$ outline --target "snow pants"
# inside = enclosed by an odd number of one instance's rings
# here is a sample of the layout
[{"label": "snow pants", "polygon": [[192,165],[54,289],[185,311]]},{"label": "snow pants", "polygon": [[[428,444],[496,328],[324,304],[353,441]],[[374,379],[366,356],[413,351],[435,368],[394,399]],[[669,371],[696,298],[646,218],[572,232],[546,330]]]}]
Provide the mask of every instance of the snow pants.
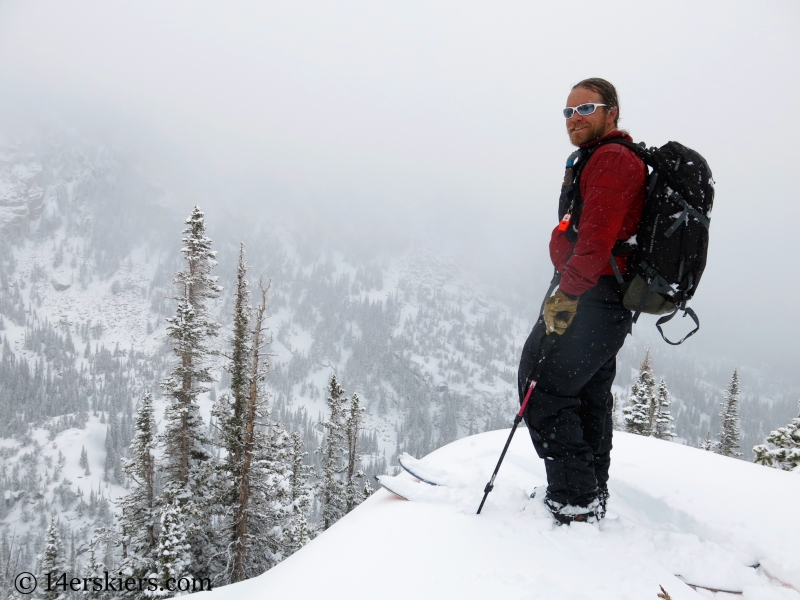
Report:
[{"label": "snow pants", "polygon": [[[613,398],[611,389],[616,372],[616,356],[632,326],[632,313],[622,306],[622,293],[615,278],[603,276],[599,283],[581,296],[575,318],[565,333],[556,339],[546,359],[524,417],[538,456],[544,459],[548,482],[547,497],[563,504],[586,506],[596,497],[598,487],[604,487],[608,481],[613,428],[612,423]],[[534,366],[538,363],[542,343],[545,338],[544,322],[540,317],[523,347],[518,376],[520,403],[526,393]]]}]

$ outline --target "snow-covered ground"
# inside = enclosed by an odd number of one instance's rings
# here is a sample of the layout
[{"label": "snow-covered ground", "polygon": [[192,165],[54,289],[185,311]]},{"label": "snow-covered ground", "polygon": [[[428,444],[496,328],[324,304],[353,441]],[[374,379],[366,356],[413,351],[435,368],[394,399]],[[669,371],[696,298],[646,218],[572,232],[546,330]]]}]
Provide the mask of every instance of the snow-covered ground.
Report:
[{"label": "snow-covered ground", "polygon": [[[588,600],[656,599],[662,585],[673,600],[693,598],[800,599],[800,521],[797,517],[800,485],[798,474],[778,471],[672,443],[615,432],[608,517],[599,524],[556,527],[539,500],[529,500],[530,491],[545,482],[543,463],[535,455],[526,431],[518,431],[481,516],[475,514],[483,489],[509,432],[501,430],[464,438],[437,450],[420,462],[428,474],[439,474],[451,485],[433,488],[404,473],[387,481],[414,500],[407,502],[382,489],[306,547],[260,577],[211,592],[217,600],[254,600],[264,598],[360,598],[373,597],[405,599],[415,598]],[[740,593],[735,595],[690,588],[685,582]]]}]

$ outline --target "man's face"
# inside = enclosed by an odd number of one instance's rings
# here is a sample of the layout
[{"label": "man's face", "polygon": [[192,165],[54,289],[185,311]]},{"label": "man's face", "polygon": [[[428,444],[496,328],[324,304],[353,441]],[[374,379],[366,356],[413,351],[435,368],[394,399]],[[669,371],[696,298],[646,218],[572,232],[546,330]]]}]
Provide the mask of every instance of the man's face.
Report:
[{"label": "man's face", "polygon": [[[601,138],[608,133],[616,129],[614,122],[618,109],[615,108],[609,111],[606,107],[598,107],[593,114],[582,116],[575,112],[571,118],[566,120],[568,134],[573,145],[579,146]],[[583,88],[577,88],[572,90],[568,97],[566,107],[574,107],[587,103],[603,103],[601,96],[596,92]]]}]

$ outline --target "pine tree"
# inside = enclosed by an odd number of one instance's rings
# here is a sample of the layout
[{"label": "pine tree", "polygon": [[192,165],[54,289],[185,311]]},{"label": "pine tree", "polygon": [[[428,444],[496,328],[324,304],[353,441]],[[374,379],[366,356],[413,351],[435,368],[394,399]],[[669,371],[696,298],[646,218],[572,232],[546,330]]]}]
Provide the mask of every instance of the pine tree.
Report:
[{"label": "pine tree", "polygon": [[304,452],[302,439],[299,433],[295,431],[291,436],[292,453],[291,488],[291,514],[285,526],[285,530],[287,555],[297,551],[311,540],[313,533],[308,522],[308,515],[311,503],[311,496],[307,487],[307,482],[313,470],[311,466],[304,464],[304,460],[308,453]]},{"label": "pine tree", "polygon": [[786,471],[800,470],[800,415],[786,426],[770,432],[765,444],[755,446],[753,450],[755,457],[753,462]]},{"label": "pine tree", "polygon": [[193,570],[191,546],[188,539],[185,523],[193,521],[194,515],[186,514],[188,510],[196,510],[196,505],[176,499],[164,507],[161,513],[161,527],[153,572],[148,576],[158,579],[160,590],[150,593],[154,596],[169,596],[175,593],[168,591],[167,581],[171,578],[177,579],[188,576]]},{"label": "pine tree", "polygon": [[109,415],[108,424],[105,441],[105,450],[106,452],[104,477],[105,481],[120,484],[124,484],[119,439],[120,441],[120,430],[118,418],[115,410],[110,410]]},{"label": "pine tree", "polygon": [[239,438],[231,441],[239,446],[231,448],[232,452],[231,458],[236,462],[241,461],[241,448],[245,408],[247,404],[249,389],[249,364],[252,350],[250,326],[252,315],[252,310],[250,303],[249,283],[246,278],[249,267],[246,262],[244,244],[241,244],[237,269],[237,279],[234,306],[232,349],[230,364],[231,381],[230,386],[233,403],[233,409],[229,424],[233,436]]},{"label": "pine tree", "polygon": [[360,399],[357,393],[352,394],[344,423],[344,438],[347,450],[347,467],[345,473],[344,487],[345,503],[345,513],[349,512],[364,500],[365,496],[359,486],[359,481],[365,479],[365,475],[360,468],[363,458],[358,449],[358,440],[365,409],[360,404]]},{"label": "pine tree", "polygon": [[726,390],[724,399],[721,404],[724,410],[720,414],[722,421],[720,426],[719,441],[715,450],[720,455],[731,457],[741,457],[743,453],[735,452],[739,447],[741,436],[739,425],[739,419],[738,410],[740,389],[738,372],[735,368],[731,379]]},{"label": "pine tree", "polygon": [[36,598],[43,600],[60,600],[66,597],[66,592],[52,585],[48,591],[46,583],[49,574],[50,581],[54,584],[57,580],[66,570],[64,551],[55,517],[51,517],[50,524],[45,534],[43,551],[38,558],[38,564],[37,573],[42,583],[36,589]]},{"label": "pine tree", "polygon": [[710,431],[708,431],[705,439],[701,443],[700,449],[707,451],[711,451],[715,448],[715,443],[711,437]]},{"label": "pine tree", "polygon": [[623,409],[625,428],[627,432],[646,436],[650,436],[653,430],[653,422],[656,402],[655,391],[655,380],[653,374],[651,354],[648,348],[639,369],[639,374],[632,387],[628,406]]},{"label": "pine tree", "polygon": [[124,469],[132,482],[131,489],[121,502],[122,514],[120,518],[120,524],[125,543],[127,557],[124,561],[124,567],[130,576],[145,577],[154,569],[154,554],[156,547],[156,521],[157,517],[155,484],[156,468],[154,454],[156,447],[157,434],[151,393],[146,391],[138,409],[135,424],[135,434],[130,447],[131,459],[125,462]]},{"label": "pine tree", "polygon": [[[94,539],[90,539],[87,561],[83,570],[83,577],[89,579],[93,579],[97,578],[102,580],[104,577],[105,565],[98,558],[96,548],[97,541]],[[96,599],[103,596],[102,590],[96,590],[94,585],[90,585],[89,589],[85,591],[85,596],[92,599]]]},{"label": "pine tree", "polygon": [[181,251],[186,262],[185,269],[177,273],[174,282],[178,288],[176,315],[168,319],[167,335],[178,360],[169,377],[160,384],[165,395],[171,399],[171,404],[165,412],[166,427],[162,438],[165,458],[163,503],[168,506],[171,526],[182,532],[191,547],[190,560],[186,563],[196,577],[205,577],[213,554],[211,508],[213,501],[213,455],[209,449],[210,441],[207,430],[199,413],[197,397],[208,389],[202,385],[212,380],[207,359],[210,353],[209,339],[217,334],[218,326],[209,315],[207,302],[217,297],[221,290],[211,272],[216,263],[210,240],[205,233],[204,214],[196,206],[186,223]]},{"label": "pine tree", "polygon": [[653,436],[659,439],[670,441],[676,435],[674,432],[674,419],[671,414],[670,408],[671,402],[671,398],[664,379],[661,379],[658,385],[655,398],[657,409],[654,418]]},{"label": "pine tree", "polygon": [[320,526],[323,531],[327,529],[345,514],[346,506],[345,485],[339,475],[346,469],[343,460],[345,449],[345,437],[343,432],[344,406],[346,399],[343,388],[339,384],[335,374],[331,378],[328,387],[327,403],[330,414],[327,421],[321,423],[325,431],[325,437],[322,444],[317,450],[321,458],[321,476],[317,483],[317,497],[321,505],[322,515]]},{"label": "pine tree", "polygon": [[233,506],[238,502],[240,473],[242,461],[242,451],[245,433],[244,420],[250,390],[249,379],[252,334],[250,327],[252,312],[250,301],[249,283],[246,279],[248,268],[245,259],[244,244],[240,248],[234,303],[233,334],[227,371],[231,374],[230,393],[223,396],[214,406],[213,413],[218,425],[221,445],[225,450],[225,464],[221,466],[225,474],[222,482],[221,501],[224,505]]},{"label": "pine tree", "polygon": [[84,446],[82,446],[81,454],[79,463],[80,467],[84,469],[84,475],[88,477],[91,473],[90,472],[88,458],[88,454]]},{"label": "pine tree", "polygon": [[[240,252],[234,319],[234,333],[231,358],[232,392],[216,409],[223,443],[227,454],[223,468],[225,475],[221,480],[229,483],[229,487],[223,487],[221,497],[230,498],[229,513],[224,516],[221,531],[228,559],[222,575],[224,582],[240,581],[262,573],[290,554],[307,536],[302,532],[304,516],[297,513],[307,510],[307,501],[295,496],[295,486],[304,485],[303,470],[293,472],[295,447],[292,439],[280,424],[272,421],[268,407],[269,397],[263,385],[270,368],[265,348],[271,342],[265,338],[266,300],[269,287],[265,287],[259,282],[260,304],[253,314],[250,308],[243,251]],[[299,531],[292,533],[298,540],[287,534],[294,524]],[[255,325],[249,332],[251,314]]]}]

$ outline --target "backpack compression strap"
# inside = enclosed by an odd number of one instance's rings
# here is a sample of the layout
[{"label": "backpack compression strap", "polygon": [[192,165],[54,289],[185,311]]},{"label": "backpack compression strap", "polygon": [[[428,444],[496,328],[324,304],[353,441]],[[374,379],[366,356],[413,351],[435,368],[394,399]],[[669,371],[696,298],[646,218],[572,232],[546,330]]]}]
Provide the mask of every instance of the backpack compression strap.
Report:
[{"label": "backpack compression strap", "polygon": [[679,345],[698,331],[700,327],[699,320],[695,312],[689,307],[683,307],[684,317],[688,314],[695,324],[695,328],[683,337],[680,341],[674,342],[666,338],[661,326],[671,320],[681,308],[677,308],[671,313],[661,318],[657,321],[656,326],[665,342],[671,345]]}]

